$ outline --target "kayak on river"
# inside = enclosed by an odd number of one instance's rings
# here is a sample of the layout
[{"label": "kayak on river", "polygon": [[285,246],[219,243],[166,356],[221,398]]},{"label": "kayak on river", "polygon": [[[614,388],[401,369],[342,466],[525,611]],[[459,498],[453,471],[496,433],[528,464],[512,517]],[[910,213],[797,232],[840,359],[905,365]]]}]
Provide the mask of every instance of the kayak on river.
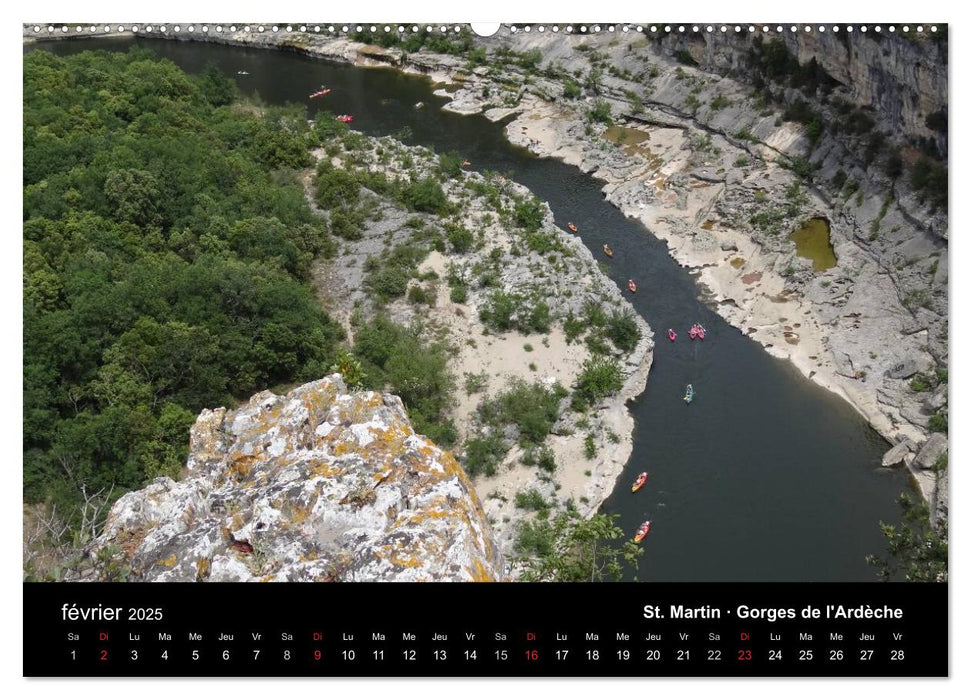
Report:
[{"label": "kayak on river", "polygon": [[571,232],[577,232],[578,230],[577,226],[572,222],[568,222],[567,227]]},{"label": "kayak on river", "polygon": [[648,478],[648,472],[642,472],[637,478],[633,484],[631,489],[632,493],[638,491],[646,482]]},{"label": "kayak on river", "polygon": [[462,164],[461,163],[461,167],[467,167],[471,166],[471,162],[468,160],[464,160]]},{"label": "kayak on river", "polygon": [[348,115],[339,115],[335,117],[336,120],[343,123],[349,123],[353,121],[354,117],[352,115]]},{"label": "kayak on river", "polygon": [[677,333],[672,329],[670,327],[667,332],[668,337],[671,342],[675,341],[677,337]]},{"label": "kayak on river", "polygon": [[685,402],[690,404],[692,402],[694,394],[693,386],[690,384],[688,384],[686,390],[685,396],[682,398]]},{"label": "kayak on river", "polygon": [[333,90],[329,88],[326,88],[322,86],[321,89],[309,95],[309,99],[326,96]]},{"label": "kayak on river", "polygon": [[603,251],[607,256],[612,258],[614,254],[612,249],[609,245],[605,243],[603,246]]},{"label": "kayak on river", "polygon": [[633,539],[634,542],[637,543],[641,542],[647,535],[650,531],[651,527],[651,523],[650,520],[647,520],[639,527]]},{"label": "kayak on river", "polygon": [[706,329],[702,326],[696,322],[691,328],[689,332],[691,339],[695,339],[704,340],[706,333]]},{"label": "kayak on river", "polygon": [[628,280],[628,288],[630,292],[635,293],[636,293],[637,289],[637,287],[633,280]]}]

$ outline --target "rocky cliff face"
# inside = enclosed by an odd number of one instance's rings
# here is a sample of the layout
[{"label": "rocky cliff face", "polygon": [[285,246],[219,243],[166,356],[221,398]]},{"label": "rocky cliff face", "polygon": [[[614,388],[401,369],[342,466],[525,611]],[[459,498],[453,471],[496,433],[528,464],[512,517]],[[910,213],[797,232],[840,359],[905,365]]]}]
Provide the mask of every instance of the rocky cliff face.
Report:
[{"label": "rocky cliff face", "polygon": [[157,581],[489,581],[503,578],[504,563],[492,539],[491,529],[466,475],[453,456],[413,431],[399,397],[373,392],[349,392],[338,374],[302,386],[281,397],[264,390],[237,410],[203,410],[192,430],[186,476],[180,481],[160,477],[142,490],[124,495],[112,508],[103,533],[92,548],[94,558],[109,556],[131,569],[130,580]]},{"label": "rocky cliff face", "polygon": [[748,54],[754,42],[781,39],[789,52],[803,64],[815,59],[821,69],[839,85],[839,94],[857,106],[871,107],[887,130],[913,137],[942,138],[939,133],[927,127],[927,116],[947,107],[947,44],[926,26],[919,40],[912,26],[907,39],[900,29],[893,36],[884,32],[855,33],[823,31],[774,32],[767,33],[701,32],[697,34],[668,34],[660,41],[668,51],[687,50],[703,70],[744,77],[749,73]]}]

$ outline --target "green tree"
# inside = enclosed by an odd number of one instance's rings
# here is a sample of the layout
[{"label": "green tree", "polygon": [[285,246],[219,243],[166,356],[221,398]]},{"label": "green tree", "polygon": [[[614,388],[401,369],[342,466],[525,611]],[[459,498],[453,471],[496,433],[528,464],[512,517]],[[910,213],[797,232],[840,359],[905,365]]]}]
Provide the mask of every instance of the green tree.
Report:
[{"label": "green tree", "polygon": [[623,380],[619,364],[611,358],[603,357],[592,357],[585,361],[575,383],[573,404],[575,408],[584,408],[593,404],[602,399],[619,391],[623,385]]},{"label": "green tree", "polygon": [[516,224],[524,229],[528,232],[533,232],[538,231],[544,220],[545,216],[545,208],[542,202],[534,196],[527,199],[517,201],[513,213]]},{"label": "green tree", "polygon": [[433,178],[429,176],[408,184],[404,189],[402,195],[404,203],[410,208],[416,211],[438,214],[447,214],[450,208],[448,201],[439,183]]},{"label": "green tree", "polygon": [[548,581],[571,582],[618,580],[622,578],[625,564],[637,569],[643,549],[630,540],[616,523],[620,515],[602,513],[585,520],[573,507],[550,518],[541,518],[523,521],[518,532],[515,547],[517,563],[522,566],[520,580],[532,582]]},{"label": "green tree", "polygon": [[132,223],[138,226],[158,225],[161,219],[156,204],[160,196],[160,189],[154,174],[143,170],[126,169],[108,172],[104,187],[105,195],[113,207],[113,213],[117,220]]},{"label": "green tree", "polygon": [[897,500],[902,512],[903,521],[899,526],[882,522],[879,526],[887,541],[887,556],[868,555],[867,562],[877,570],[880,577],[886,581],[901,575],[906,581],[923,582],[946,582],[948,578],[948,528],[946,516],[938,520],[932,525],[928,508],[923,501],[916,501],[910,494],[902,493]]}]

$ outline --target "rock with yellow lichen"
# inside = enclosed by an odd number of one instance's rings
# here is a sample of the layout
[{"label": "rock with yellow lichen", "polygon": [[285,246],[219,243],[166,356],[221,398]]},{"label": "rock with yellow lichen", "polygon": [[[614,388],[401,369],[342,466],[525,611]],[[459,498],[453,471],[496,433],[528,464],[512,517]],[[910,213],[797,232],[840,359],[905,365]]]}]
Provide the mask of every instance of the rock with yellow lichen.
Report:
[{"label": "rock with yellow lichen", "polygon": [[284,396],[262,391],[237,410],[204,410],[193,427],[186,476],[178,482],[164,476],[118,500],[91,552],[109,552],[132,569],[130,580],[159,581],[486,581],[504,579],[504,563],[478,499],[456,458],[413,431],[400,398],[385,393],[349,391],[338,374],[299,387]]}]

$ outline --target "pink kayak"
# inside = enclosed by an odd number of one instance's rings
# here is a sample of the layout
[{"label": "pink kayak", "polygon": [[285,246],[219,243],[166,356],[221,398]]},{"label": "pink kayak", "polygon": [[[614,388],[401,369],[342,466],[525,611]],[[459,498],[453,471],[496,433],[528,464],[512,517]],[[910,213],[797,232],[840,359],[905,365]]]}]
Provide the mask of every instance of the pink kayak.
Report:
[{"label": "pink kayak", "polygon": [[667,335],[668,334],[669,341],[673,342],[676,340],[677,336],[676,332],[673,331],[673,329],[668,329]]}]

